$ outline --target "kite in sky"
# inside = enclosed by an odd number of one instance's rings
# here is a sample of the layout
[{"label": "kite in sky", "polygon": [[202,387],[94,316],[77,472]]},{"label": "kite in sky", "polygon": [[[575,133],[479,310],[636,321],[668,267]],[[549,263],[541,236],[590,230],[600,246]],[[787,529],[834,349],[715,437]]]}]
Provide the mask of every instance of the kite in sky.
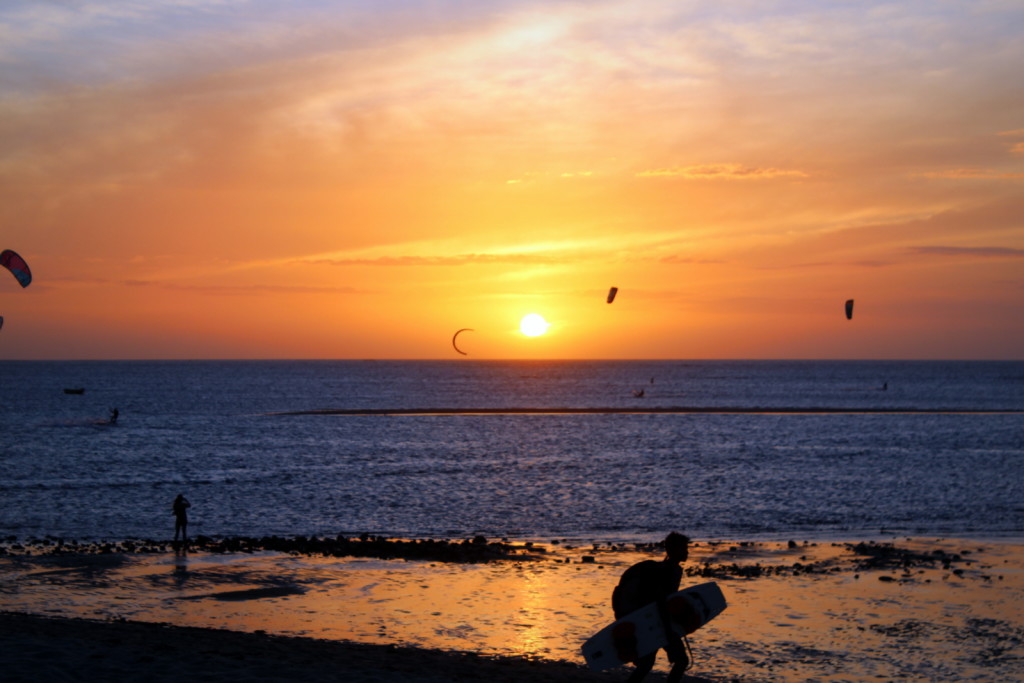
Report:
[{"label": "kite in sky", "polygon": [[460,354],[465,355],[469,355],[463,351],[457,346],[456,341],[460,333],[467,331],[475,331],[471,328],[463,328],[457,331],[456,331],[452,338],[452,345],[455,350]]},{"label": "kite in sky", "polygon": [[12,250],[7,249],[0,253],[0,264],[11,271],[23,288],[28,286],[32,280],[31,272],[26,262],[22,257]]},{"label": "kite in sky", "polygon": [[[31,273],[27,264],[23,258],[14,251],[8,249],[0,252],[0,264],[10,270],[23,288],[28,286],[31,282],[32,278]],[[0,329],[3,325],[3,317],[0,317]]]}]

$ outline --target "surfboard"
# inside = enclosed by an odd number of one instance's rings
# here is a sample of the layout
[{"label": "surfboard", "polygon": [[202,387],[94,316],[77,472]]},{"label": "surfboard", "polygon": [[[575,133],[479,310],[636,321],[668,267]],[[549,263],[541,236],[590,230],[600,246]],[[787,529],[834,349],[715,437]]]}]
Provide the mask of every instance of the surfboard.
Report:
[{"label": "surfboard", "polygon": [[[656,603],[650,603],[603,628],[586,641],[581,648],[584,658],[591,670],[601,670],[629,663],[666,645],[666,639]],[[667,610],[671,628],[679,636],[687,635],[702,627],[725,610],[727,603],[721,590],[715,582],[707,582],[681,590],[667,598]]]}]

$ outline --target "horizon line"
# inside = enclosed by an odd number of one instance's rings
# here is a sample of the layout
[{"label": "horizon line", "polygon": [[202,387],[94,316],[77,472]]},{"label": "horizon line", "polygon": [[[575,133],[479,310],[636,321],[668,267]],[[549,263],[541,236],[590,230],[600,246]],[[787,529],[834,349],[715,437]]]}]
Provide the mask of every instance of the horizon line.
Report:
[{"label": "horizon line", "polygon": [[615,362],[632,363],[655,362],[940,362],[1024,362],[1024,358],[982,358],[976,357],[954,358],[923,358],[897,357],[875,358],[747,357],[609,358],[566,357],[556,358],[505,358],[489,357],[471,358],[423,357],[370,358],[364,357],[321,357],[317,358],[295,357],[154,357],[150,358],[14,358],[0,359],[0,363],[5,362],[17,363],[46,362],[440,362],[463,363],[486,362],[490,363],[519,362]]}]

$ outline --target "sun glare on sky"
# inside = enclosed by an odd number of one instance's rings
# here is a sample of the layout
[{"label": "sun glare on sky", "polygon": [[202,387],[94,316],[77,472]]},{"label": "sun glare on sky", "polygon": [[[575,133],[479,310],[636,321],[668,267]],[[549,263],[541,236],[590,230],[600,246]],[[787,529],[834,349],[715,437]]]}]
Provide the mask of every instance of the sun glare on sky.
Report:
[{"label": "sun glare on sky", "polygon": [[[36,276],[29,289],[0,274],[0,359],[321,358],[447,358],[451,331],[470,326],[478,358],[666,359],[677,358],[1024,358],[1024,81],[1023,2],[856,2],[693,3],[634,0],[545,4],[535,0],[350,3],[194,0],[135,3],[96,0],[88,5],[9,0],[0,4],[0,143],[0,248],[20,253]],[[541,308],[558,323],[552,328],[536,313],[516,328],[515,317]],[[857,314],[847,321],[842,302],[857,298]],[[613,303],[606,300],[611,283],[622,289]]]},{"label": "sun glare on sky", "polygon": [[529,337],[536,337],[546,333],[550,325],[540,314],[532,313],[523,317],[520,323],[520,331],[525,335]]}]

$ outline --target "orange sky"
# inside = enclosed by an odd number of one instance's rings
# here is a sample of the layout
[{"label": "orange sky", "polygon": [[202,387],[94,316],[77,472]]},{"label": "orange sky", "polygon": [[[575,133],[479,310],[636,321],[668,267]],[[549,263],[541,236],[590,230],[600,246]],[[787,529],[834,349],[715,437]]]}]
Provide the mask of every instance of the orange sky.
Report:
[{"label": "orange sky", "polygon": [[[0,244],[27,258],[36,280],[23,291],[11,277],[0,278],[0,358],[461,358],[449,345],[455,329],[474,328],[459,344],[474,358],[1024,358],[1024,7],[1018,2],[682,2],[644,1],[359,3],[177,0],[160,2],[4,3],[0,10]],[[521,316],[537,311],[551,323],[548,334],[531,339],[516,331]],[[842,315],[846,298],[858,301],[853,321]],[[604,303],[610,285],[620,288],[615,304]]]}]

